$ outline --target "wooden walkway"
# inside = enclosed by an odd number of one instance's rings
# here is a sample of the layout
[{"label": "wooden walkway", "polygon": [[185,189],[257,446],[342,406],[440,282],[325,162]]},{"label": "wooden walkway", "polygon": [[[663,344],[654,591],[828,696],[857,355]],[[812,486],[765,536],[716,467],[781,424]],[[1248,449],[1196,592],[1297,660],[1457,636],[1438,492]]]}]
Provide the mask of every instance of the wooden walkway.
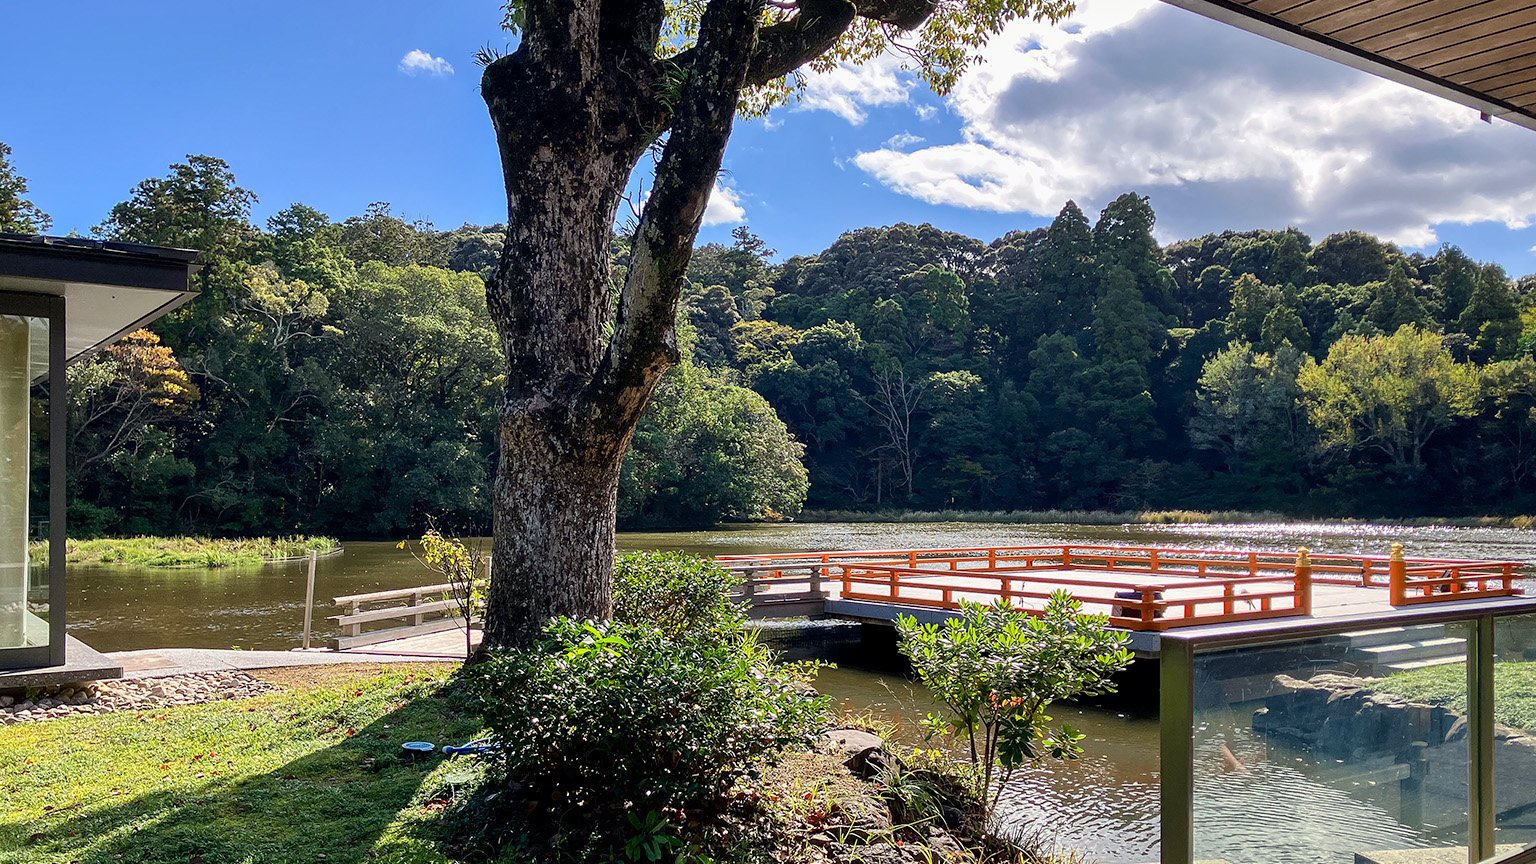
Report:
[{"label": "wooden walkway", "polygon": [[[877,550],[720,556],[716,561],[741,577],[733,597],[746,604],[753,618],[829,617],[885,624],[906,613],[927,621],[956,616],[964,603],[990,603],[1003,598],[1023,613],[1038,613],[1055,593],[1065,592],[1082,604],[1084,611],[1107,615],[1111,626],[1132,632],[1132,648],[1155,652],[1159,633],[1178,628],[1303,618],[1371,618],[1408,606],[1520,597],[1521,562],[1408,558],[1397,543],[1386,556],[1313,555],[1304,548],[1294,553],[1122,546],[1036,546]],[[464,656],[464,627],[446,584],[335,598],[344,635],[331,641],[333,650],[442,657]]]}]

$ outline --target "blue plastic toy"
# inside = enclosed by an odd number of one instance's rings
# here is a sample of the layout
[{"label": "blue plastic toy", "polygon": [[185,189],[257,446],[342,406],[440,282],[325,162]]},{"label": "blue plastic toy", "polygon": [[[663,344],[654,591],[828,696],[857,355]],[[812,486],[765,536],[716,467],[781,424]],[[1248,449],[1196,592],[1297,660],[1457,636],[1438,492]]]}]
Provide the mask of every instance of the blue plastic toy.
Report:
[{"label": "blue plastic toy", "polygon": [[458,746],[446,745],[442,748],[442,752],[450,758],[462,755],[476,755],[496,749],[494,744],[489,743],[489,739],[482,739]]}]

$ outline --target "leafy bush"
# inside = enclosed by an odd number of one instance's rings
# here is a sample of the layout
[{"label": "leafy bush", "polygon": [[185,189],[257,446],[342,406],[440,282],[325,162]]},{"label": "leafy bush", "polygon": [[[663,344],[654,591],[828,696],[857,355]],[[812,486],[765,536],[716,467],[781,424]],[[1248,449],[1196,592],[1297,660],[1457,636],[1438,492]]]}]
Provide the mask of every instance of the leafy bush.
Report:
[{"label": "leafy bush", "polygon": [[[989,812],[1014,769],[1047,756],[1067,760],[1080,756],[1082,734],[1066,724],[1052,730],[1047,709],[1056,700],[1114,692],[1113,675],[1131,664],[1134,655],[1124,646],[1128,637],[1106,629],[1106,616],[1081,614],[1081,604],[1065,592],[1056,592],[1040,615],[1021,614],[1004,601],[988,606],[966,603],[960,616],[938,624],[921,624],[908,615],[897,620],[901,650],[910,660],[917,677],[948,710],[949,716],[930,715],[925,723],[932,734],[963,737],[980,784],[979,791]],[[993,790],[994,767],[1003,768],[1002,780]]]},{"label": "leafy bush", "polygon": [[[555,860],[608,860],[663,844],[658,820],[664,820],[675,838],[712,823],[722,814],[734,783],[755,774],[763,757],[813,733],[825,715],[826,700],[807,693],[796,668],[773,665],[769,652],[748,633],[679,629],[669,632],[651,621],[582,622],[558,618],[546,627],[544,640],[533,648],[496,655],[472,671],[497,754],[525,840]],[[645,583],[664,587],[670,580],[648,567]],[[637,841],[628,815],[638,813],[646,838]]]},{"label": "leafy bush", "polygon": [[669,636],[708,632],[726,634],[739,631],[746,621],[744,608],[732,602],[728,595],[737,582],[736,576],[709,559],[684,553],[638,552],[618,556],[614,572],[614,619],[621,622],[653,625]]}]

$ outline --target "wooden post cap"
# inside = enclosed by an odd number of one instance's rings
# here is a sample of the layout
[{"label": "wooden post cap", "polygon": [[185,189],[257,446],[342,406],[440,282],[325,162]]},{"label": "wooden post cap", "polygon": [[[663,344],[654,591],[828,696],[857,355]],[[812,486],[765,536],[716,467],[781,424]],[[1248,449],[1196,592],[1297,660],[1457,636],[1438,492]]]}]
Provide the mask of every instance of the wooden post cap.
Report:
[{"label": "wooden post cap", "polygon": [[1300,566],[1311,567],[1310,554],[1310,550],[1306,547],[1299,547],[1297,554],[1296,565]]},{"label": "wooden post cap", "polygon": [[1394,562],[1400,562],[1404,561],[1404,547],[1402,543],[1398,542],[1393,542],[1390,547],[1390,560]]}]

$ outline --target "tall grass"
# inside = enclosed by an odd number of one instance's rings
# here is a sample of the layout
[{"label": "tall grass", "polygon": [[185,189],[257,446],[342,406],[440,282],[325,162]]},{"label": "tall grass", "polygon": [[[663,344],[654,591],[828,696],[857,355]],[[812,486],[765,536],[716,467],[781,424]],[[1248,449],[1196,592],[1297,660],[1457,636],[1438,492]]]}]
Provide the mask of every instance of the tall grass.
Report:
[{"label": "tall grass", "polygon": [[806,510],[797,518],[799,522],[843,523],[848,522],[938,523],[943,522],[1018,524],[1068,524],[1091,525],[1279,522],[1288,520],[1281,514],[1269,511],[1235,511],[1154,510],[1140,511],[1075,510],[1007,511],[943,510],[932,511],[904,510],[855,511],[849,510]]},{"label": "tall grass", "polygon": [[[240,566],[255,566],[280,560],[305,557],[311,549],[326,554],[341,547],[335,538],[319,536],[294,536],[271,538],[222,539],[191,537],[142,537],[85,539],[66,542],[66,560],[69,564],[169,568],[204,568],[213,569]],[[47,543],[35,541],[31,547],[32,560],[42,563],[47,559]]]}]

